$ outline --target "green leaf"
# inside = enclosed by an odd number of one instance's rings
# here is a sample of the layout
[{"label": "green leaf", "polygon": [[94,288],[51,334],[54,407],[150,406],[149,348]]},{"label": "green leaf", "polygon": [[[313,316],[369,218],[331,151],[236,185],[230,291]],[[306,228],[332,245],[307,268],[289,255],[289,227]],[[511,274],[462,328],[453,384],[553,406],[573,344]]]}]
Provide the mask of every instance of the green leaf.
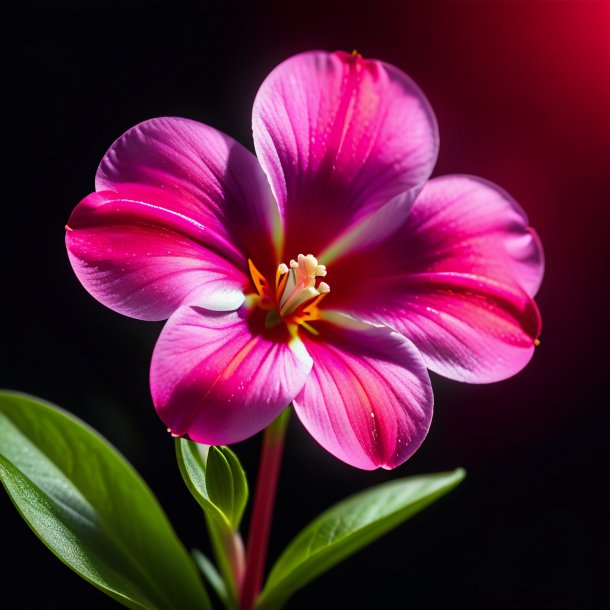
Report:
[{"label": "green leaf", "polygon": [[219,447],[210,447],[208,454],[206,475],[208,488],[210,498],[227,518],[232,529],[237,531],[248,499],[248,488],[245,473],[236,455],[227,447],[221,446]]},{"label": "green leaf", "polygon": [[193,548],[192,555],[201,572],[227,610],[237,610],[235,599],[230,594],[225,582],[211,561],[199,550]]},{"label": "green leaf", "polygon": [[229,603],[236,606],[237,592],[236,571],[241,570],[244,559],[243,544],[238,529],[248,498],[248,487],[245,473],[235,453],[225,446],[211,446],[201,445],[183,438],[177,438],[176,443],[176,453],[180,470],[187,486],[205,513],[207,525],[218,566],[227,585]]},{"label": "green leaf", "polygon": [[180,437],[176,442],[176,449],[179,467],[185,481],[192,494],[207,514],[232,531],[237,531],[248,499],[248,487],[245,473],[235,453],[225,446],[205,446]]},{"label": "green leaf", "polygon": [[286,548],[272,569],[265,587],[257,603],[257,610],[278,609],[293,593],[330,568],[405,521],[448,492],[463,480],[465,473],[461,468],[452,472],[412,477],[387,482],[347,498],[322,514],[308,525]]},{"label": "green leaf", "polygon": [[129,608],[165,609],[212,608],[193,562],[177,537],[153,494],[136,472],[108,442],[78,419],[54,406],[29,396],[11,392],[0,392],[0,478],[17,509],[36,534],[55,555],[87,581]]}]

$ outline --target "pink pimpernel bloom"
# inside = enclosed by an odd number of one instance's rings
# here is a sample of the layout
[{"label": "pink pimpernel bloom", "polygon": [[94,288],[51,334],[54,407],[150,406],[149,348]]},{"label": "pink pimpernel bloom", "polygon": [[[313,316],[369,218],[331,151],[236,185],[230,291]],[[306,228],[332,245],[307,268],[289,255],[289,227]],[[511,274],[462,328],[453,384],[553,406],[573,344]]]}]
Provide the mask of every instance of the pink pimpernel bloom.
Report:
[{"label": "pink pimpernel bloom", "polygon": [[117,312],[143,320],[169,319],[158,340],[151,364],[151,390],[157,413],[174,434],[212,445],[236,443],[264,429],[291,401],[302,424],[323,447],[343,461],[363,469],[394,468],[411,456],[426,436],[432,416],[433,397],[427,368],[451,379],[474,383],[496,382],[517,373],[531,359],[540,329],[540,317],[533,299],[543,276],[543,255],[539,241],[518,204],[504,190],[479,178],[457,174],[428,180],[438,154],[437,122],[425,96],[408,76],[392,65],[344,53],[308,52],[292,57],[275,68],[262,84],[253,106],[253,133],[256,156],[227,135],[192,120],[171,117],[148,120],[130,129],[113,144],[98,167],[95,191],[77,206],[68,223],[66,241],[72,266],[83,285],[96,299]]}]

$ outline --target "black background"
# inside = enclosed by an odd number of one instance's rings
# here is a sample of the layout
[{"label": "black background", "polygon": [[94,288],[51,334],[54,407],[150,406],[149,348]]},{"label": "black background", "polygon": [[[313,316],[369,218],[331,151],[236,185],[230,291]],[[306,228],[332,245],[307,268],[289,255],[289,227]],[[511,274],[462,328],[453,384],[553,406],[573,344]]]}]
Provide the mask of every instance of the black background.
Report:
[{"label": "black background", "polygon": [[[2,250],[2,385],[37,395],[69,409],[101,431],[132,462],[154,490],[186,545],[208,549],[200,513],[179,478],[171,441],[152,408],[147,379],[150,354],[162,325],[123,318],[95,302],[76,281],[65,254],[63,227],[74,205],[93,189],[94,170],[111,142],[138,121],[161,115],[186,116],[213,125],[251,147],[250,110],[258,85],[275,65],[293,53],[312,48],[353,50],[394,63],[412,76],[428,96],[440,122],[441,148],[435,175],[456,172],[479,174],[505,187],[524,206],[543,240],[548,270],[538,299],[544,322],[542,344],[529,366],[515,378],[488,386],[463,385],[434,377],[436,411],[431,433],[419,452],[397,471],[365,473],[346,466],[321,450],[293,418],[291,422],[270,551],[273,558],[304,524],[332,502],[375,483],[399,476],[465,467],[470,475],[460,488],[399,529],[304,589],[287,606],[292,609],[317,607],[400,608],[602,608],[610,604],[608,585],[608,242],[610,195],[610,3],[602,2],[253,3],[228,2],[209,9],[182,12],[172,5],[131,10],[108,2],[94,12],[20,10],[3,19]],[[114,603],[66,569],[40,543],[21,520],[5,494],[0,494],[2,525],[1,608],[113,608]],[[254,481],[259,444],[257,437],[235,447]]]}]

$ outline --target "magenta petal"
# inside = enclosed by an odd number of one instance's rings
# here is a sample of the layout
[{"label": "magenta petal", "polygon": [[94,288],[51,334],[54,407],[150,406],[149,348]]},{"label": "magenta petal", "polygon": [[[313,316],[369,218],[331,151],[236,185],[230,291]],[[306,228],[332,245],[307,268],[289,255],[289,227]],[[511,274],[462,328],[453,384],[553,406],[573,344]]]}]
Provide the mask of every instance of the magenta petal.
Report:
[{"label": "magenta petal", "polygon": [[215,312],[188,306],[179,309],[173,314],[162,331],[154,351],[151,366],[151,389],[154,403],[160,417],[176,436],[186,435],[197,442],[213,445],[231,444],[248,438],[264,428],[287,407],[302,387],[311,369],[312,361],[302,342],[297,339],[277,341],[252,331],[252,326],[244,317],[244,309],[232,312]]},{"label": "magenta petal", "polygon": [[266,272],[275,270],[276,260],[273,238],[279,227],[279,212],[270,190],[268,182],[255,156],[243,146],[222,132],[192,120],[174,117],[164,117],[146,121],[130,129],[111,146],[100,164],[96,178],[96,191],[110,190],[121,193],[135,185],[160,188],[167,194],[167,206],[174,212],[199,224],[205,231],[205,243],[229,258],[235,250],[241,253],[240,262],[247,271],[247,257],[256,259],[258,268]]},{"label": "magenta petal", "polygon": [[405,224],[379,247],[359,253],[340,261],[328,271],[333,273],[333,306],[369,320],[390,325],[416,343],[430,369],[449,378],[476,383],[497,381],[511,376],[523,368],[531,358],[540,329],[540,315],[531,297],[537,289],[543,276],[543,255],[538,238],[528,226],[527,219],[520,207],[501,189],[478,178],[463,176],[448,176],[429,181],[418,197]]},{"label": "magenta petal", "polygon": [[365,316],[371,320],[388,324],[412,340],[419,349],[428,367],[435,372],[448,378],[471,383],[490,383],[511,377],[525,367],[534,353],[536,339],[540,332],[540,316],[534,301],[521,289],[498,285],[483,279],[459,275],[435,273],[411,277],[400,283],[400,295],[387,295],[386,308],[378,307],[378,313]]},{"label": "magenta petal", "polygon": [[319,254],[340,234],[357,221],[376,211],[392,198],[407,191],[412,191],[411,200],[431,172],[438,152],[437,125],[432,111],[424,95],[409,77],[391,65],[344,53],[308,52],[290,58],[275,68],[260,87],[253,108],[253,130],[256,151],[285,217],[289,256],[302,251]]},{"label": "magenta petal", "polygon": [[311,435],[328,451],[350,465],[368,470],[380,467],[391,469],[403,463],[417,450],[428,432],[433,412],[433,395],[426,367],[418,351],[413,344],[404,337],[386,327],[377,327],[335,314],[328,314],[328,322],[315,323],[320,337],[304,334],[303,340],[314,361],[312,371],[302,390],[293,403],[298,416]]},{"label": "magenta petal", "polygon": [[167,202],[166,194],[155,189],[140,187],[121,195],[111,192],[92,193],[75,208],[66,231],[66,243],[70,261],[77,276],[85,288],[103,304],[122,314],[145,320],[165,320],[182,304],[187,302],[215,309],[236,309],[244,301],[243,290],[249,278],[234,264],[202,244],[204,228],[193,221],[163,207]]},{"label": "magenta petal", "polygon": [[529,227],[526,214],[508,193],[493,183],[474,176],[452,175],[433,179],[427,183],[414,204],[405,227],[405,232],[409,234],[409,266],[417,271],[462,273],[485,277],[498,282],[518,284],[531,296],[535,295],[541,283],[544,271],[544,259],[541,244],[534,230]]}]

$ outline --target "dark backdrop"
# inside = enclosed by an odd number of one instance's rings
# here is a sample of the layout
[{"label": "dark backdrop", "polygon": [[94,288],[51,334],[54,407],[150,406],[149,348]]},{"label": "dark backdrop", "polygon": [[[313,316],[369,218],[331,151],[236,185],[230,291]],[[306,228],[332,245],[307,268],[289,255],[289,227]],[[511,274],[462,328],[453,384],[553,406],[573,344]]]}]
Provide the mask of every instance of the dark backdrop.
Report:
[{"label": "dark backdrop", "polygon": [[[161,325],[128,320],[96,303],[82,288],[71,271],[65,252],[63,227],[75,203],[92,190],[95,167],[112,141],[136,122],[159,115],[182,115],[216,126],[251,147],[250,110],[258,86],[272,67],[293,53],[312,48],[357,50],[395,64],[410,74],[428,95],[440,123],[441,149],[435,175],[460,171],[483,176],[505,187],[523,206],[543,239],[548,269],[539,298],[544,324],[542,344],[523,374],[488,387],[463,385],[435,377],[436,415],[428,438],[414,458],[395,472],[360,472],[332,459],[292,420],[271,545],[273,558],[307,520],[344,495],[394,477],[465,466],[470,476],[459,489],[386,538],[309,586],[288,605],[293,610],[315,607],[402,608],[603,608],[608,602],[608,410],[608,261],[610,186],[610,4],[606,2],[370,3],[230,3],[196,12],[150,7],[130,11],[107,2],[96,12],[20,10],[4,19],[3,50],[2,303],[2,385],[38,395],[65,407],[96,427],[126,455],[152,486],[186,544],[208,548],[199,511],[179,479],[170,438],[153,411],[147,384],[149,357]],[[37,540],[1,492],[2,608],[113,608],[115,604],[63,567]],[[259,437],[235,447],[254,478]]]}]

